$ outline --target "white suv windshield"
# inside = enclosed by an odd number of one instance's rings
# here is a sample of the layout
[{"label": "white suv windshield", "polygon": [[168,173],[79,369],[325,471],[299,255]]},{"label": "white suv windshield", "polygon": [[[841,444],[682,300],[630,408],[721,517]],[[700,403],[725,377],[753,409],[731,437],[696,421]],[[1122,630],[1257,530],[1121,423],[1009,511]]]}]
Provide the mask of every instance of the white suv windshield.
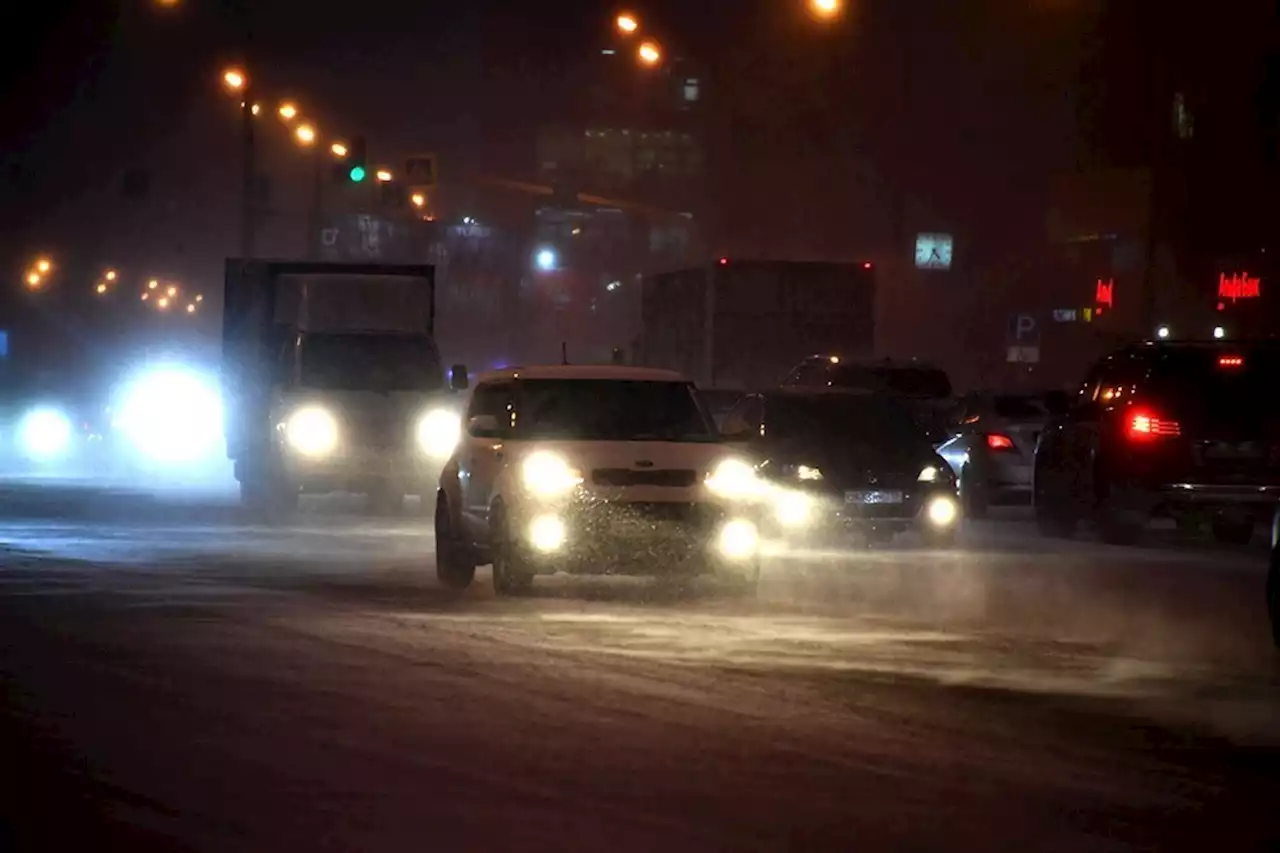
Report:
[{"label": "white suv windshield", "polygon": [[600,380],[527,380],[519,383],[514,436],[523,439],[543,439],[617,441],[713,442],[718,440],[712,421],[700,405],[692,386],[688,383],[668,382]]}]

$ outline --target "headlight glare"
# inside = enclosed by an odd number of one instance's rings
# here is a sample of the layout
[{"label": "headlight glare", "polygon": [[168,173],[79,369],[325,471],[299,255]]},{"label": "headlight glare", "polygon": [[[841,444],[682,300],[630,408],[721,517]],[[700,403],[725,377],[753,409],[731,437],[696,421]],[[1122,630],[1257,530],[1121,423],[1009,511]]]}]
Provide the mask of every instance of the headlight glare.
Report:
[{"label": "headlight glare", "polygon": [[417,431],[417,438],[420,448],[433,459],[442,460],[449,458],[455,450],[461,437],[461,419],[457,414],[446,409],[437,409],[428,412],[419,420]]},{"label": "headlight glare", "polygon": [[285,424],[285,434],[289,446],[305,456],[318,457],[332,453],[338,444],[338,425],[335,417],[325,409],[318,407],[307,407],[294,412]]},{"label": "headlight glare", "polygon": [[583,483],[581,472],[572,468],[564,458],[555,453],[547,451],[538,451],[525,458],[521,467],[522,482],[526,490],[539,497],[556,497],[571,491]]},{"label": "headlight glare", "polygon": [[736,498],[745,498],[755,495],[760,489],[760,481],[754,468],[746,462],[736,459],[726,459],[717,465],[709,474],[706,480],[707,487],[714,493],[723,497]]},{"label": "headlight glare", "polygon": [[27,414],[19,424],[18,435],[22,451],[31,457],[38,459],[49,459],[59,455],[66,450],[70,442],[73,429],[70,419],[62,412],[52,409],[35,409]]},{"label": "headlight glare", "polygon": [[800,465],[796,470],[796,474],[797,478],[803,481],[818,481],[823,479],[823,472],[818,468],[805,465]]},{"label": "headlight glare", "polygon": [[927,483],[934,483],[939,481],[942,476],[942,471],[936,466],[930,465],[923,467],[918,476],[918,482]]}]

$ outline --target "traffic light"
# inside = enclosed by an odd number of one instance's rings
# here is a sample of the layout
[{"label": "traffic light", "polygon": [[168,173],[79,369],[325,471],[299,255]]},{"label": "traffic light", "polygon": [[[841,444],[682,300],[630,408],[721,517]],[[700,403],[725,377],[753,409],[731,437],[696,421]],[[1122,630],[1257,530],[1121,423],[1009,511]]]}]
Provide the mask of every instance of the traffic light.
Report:
[{"label": "traffic light", "polygon": [[368,179],[367,153],[366,140],[362,137],[355,137],[346,147],[345,155],[336,164],[334,174],[335,180],[339,182],[362,183]]}]

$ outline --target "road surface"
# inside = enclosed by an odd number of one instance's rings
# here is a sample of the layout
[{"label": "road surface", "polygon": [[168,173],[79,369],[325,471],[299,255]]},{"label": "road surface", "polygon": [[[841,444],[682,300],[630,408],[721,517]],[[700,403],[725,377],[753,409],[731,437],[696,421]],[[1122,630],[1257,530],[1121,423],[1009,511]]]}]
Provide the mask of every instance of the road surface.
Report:
[{"label": "road surface", "polygon": [[1146,548],[1118,549],[1087,541],[1045,543],[1017,517],[971,526],[958,550],[782,551],[769,561],[758,602],[731,601],[706,588],[679,595],[644,581],[548,579],[526,600],[495,600],[484,569],[468,592],[453,595],[434,584],[429,525],[420,517],[364,520],[341,505],[315,507],[288,529],[251,525],[227,504],[31,485],[0,490],[0,849],[453,851],[1056,850],[1280,850],[1280,680],[1263,613],[1264,552],[1156,537]]}]

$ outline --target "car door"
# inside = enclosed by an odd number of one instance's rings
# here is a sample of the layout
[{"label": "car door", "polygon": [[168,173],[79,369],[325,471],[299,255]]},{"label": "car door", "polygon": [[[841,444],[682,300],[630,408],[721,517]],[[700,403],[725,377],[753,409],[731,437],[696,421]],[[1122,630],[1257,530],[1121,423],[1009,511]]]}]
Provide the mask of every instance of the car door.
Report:
[{"label": "car door", "polygon": [[[474,390],[468,410],[463,440],[459,456],[459,482],[462,499],[462,522],[471,541],[479,543],[487,540],[489,508],[495,482],[504,463],[506,439],[510,428],[514,394],[514,382],[483,383]],[[488,426],[498,425],[496,429],[486,429],[477,419],[490,419]]]}]

